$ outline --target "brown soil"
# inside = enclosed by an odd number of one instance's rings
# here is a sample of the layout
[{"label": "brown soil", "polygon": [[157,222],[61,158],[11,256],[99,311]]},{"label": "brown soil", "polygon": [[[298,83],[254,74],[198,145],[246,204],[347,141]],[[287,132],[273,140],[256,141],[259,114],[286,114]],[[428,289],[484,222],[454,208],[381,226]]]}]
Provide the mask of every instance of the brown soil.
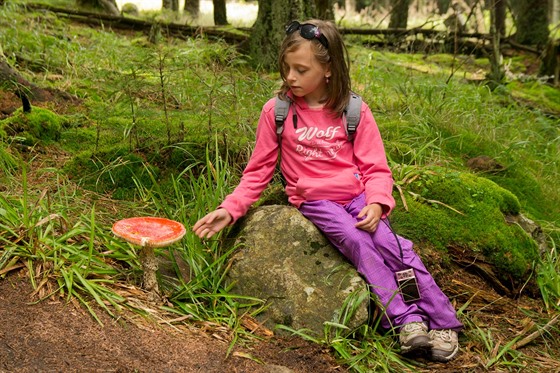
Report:
[{"label": "brown soil", "polygon": [[177,325],[173,326],[163,325],[141,317],[114,319],[100,311],[96,312],[104,324],[100,325],[87,311],[63,300],[46,300],[36,303],[28,279],[21,278],[21,273],[0,281],[0,372],[72,371],[101,372],[273,372],[276,365],[287,367],[296,372],[342,372],[347,371],[338,366],[331,356],[319,346],[297,339],[272,339],[262,342],[256,341],[245,347],[237,346],[228,354],[229,345],[227,331],[216,328],[204,329]]},{"label": "brown soil", "polygon": [[[90,313],[76,302],[51,297],[40,301],[30,285],[26,269],[12,272],[0,282],[0,372],[72,371],[107,372],[267,372],[348,372],[347,368],[337,363],[332,352],[319,345],[296,338],[284,338],[262,334],[261,339],[236,344],[232,351],[228,351],[232,337],[229,329],[215,324],[191,323],[179,320],[164,322],[164,315],[147,318],[131,313],[124,313],[115,319],[100,310],[96,312],[103,325],[94,320]],[[478,277],[460,270],[448,275],[439,274],[438,281],[449,284],[441,287],[459,307],[469,304],[466,310],[479,328],[492,335],[500,348],[519,335],[528,335],[534,330],[532,321],[536,320],[535,313],[544,319],[548,316],[540,311],[539,302],[528,298],[516,301],[498,296]],[[484,369],[489,354],[482,341],[470,340],[466,334],[475,326],[467,327],[460,337],[461,351],[457,358],[446,364],[434,363],[420,358],[418,371],[465,372],[497,372],[502,370]],[[549,352],[558,351],[559,345],[555,339],[538,337],[518,350],[536,359],[535,365],[527,368],[529,372],[560,371],[560,364]]]}]

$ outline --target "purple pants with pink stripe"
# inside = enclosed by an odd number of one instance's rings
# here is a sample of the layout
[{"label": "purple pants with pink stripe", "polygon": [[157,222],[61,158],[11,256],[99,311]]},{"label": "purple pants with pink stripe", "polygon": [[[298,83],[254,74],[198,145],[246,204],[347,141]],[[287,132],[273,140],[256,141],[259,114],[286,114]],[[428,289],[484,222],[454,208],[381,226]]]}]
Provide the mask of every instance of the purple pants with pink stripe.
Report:
[{"label": "purple pants with pink stripe", "polygon": [[[299,207],[300,212],[321,230],[333,245],[350,261],[365,278],[384,309],[384,314],[381,320],[381,326],[386,329],[402,326],[406,323],[424,321],[430,329],[452,329],[458,332],[462,327],[461,322],[457,319],[455,311],[448,298],[441,290],[425,267],[418,255],[414,252],[412,242],[393,233],[386,219],[380,222],[375,232],[367,232],[354,226],[357,221],[356,217],[365,205],[365,197],[363,193],[345,206],[325,200],[306,202]],[[394,272],[413,268],[422,299],[412,302],[404,302],[399,292]],[[401,247],[397,242],[397,236]]]}]

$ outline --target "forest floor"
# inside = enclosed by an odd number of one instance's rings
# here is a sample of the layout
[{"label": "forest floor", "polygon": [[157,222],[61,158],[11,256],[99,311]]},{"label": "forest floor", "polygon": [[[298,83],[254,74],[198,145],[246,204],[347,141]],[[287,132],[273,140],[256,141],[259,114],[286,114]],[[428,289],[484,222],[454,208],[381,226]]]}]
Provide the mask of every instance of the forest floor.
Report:
[{"label": "forest floor", "polygon": [[19,273],[0,281],[0,372],[62,372],[69,371],[92,372],[243,372],[283,372],[280,367],[287,367],[296,372],[345,372],[328,352],[320,346],[295,338],[273,338],[261,341],[256,340],[249,346],[237,346],[228,354],[229,342],[227,332],[217,327],[190,327],[178,325],[171,326],[139,317],[115,319],[100,311],[96,312],[104,325],[99,324],[85,309],[71,302],[59,299],[48,299],[37,303],[27,277]]},{"label": "forest floor", "polygon": [[[76,302],[68,302],[64,299],[52,297],[39,301],[31,286],[26,269],[12,272],[0,282],[0,372],[74,371],[93,372],[248,372],[306,373],[349,372],[348,368],[338,363],[329,349],[296,337],[269,336],[238,344],[228,353],[232,336],[227,329],[211,323],[206,324],[172,323],[131,314],[113,318],[101,310],[96,312],[103,325],[94,320],[90,313]],[[445,275],[438,274],[439,281],[451,280],[443,289],[459,305],[469,302],[468,310],[470,317],[476,319],[476,326],[499,342],[495,347],[494,355],[517,335],[531,334],[535,313],[546,319],[538,301],[524,297],[516,301],[498,296],[476,276],[460,270]],[[485,368],[488,362],[483,360],[488,353],[479,353],[485,347],[483,343],[472,339],[461,333],[460,338],[461,350],[457,358],[446,364],[435,363],[420,359],[417,371],[460,372],[495,372],[510,371],[503,367]],[[554,338],[540,336],[518,350],[524,354],[533,357],[534,362],[522,369],[527,372],[560,371],[560,362],[546,352],[558,350],[560,345]]]},{"label": "forest floor", "polygon": [[[96,372],[297,372],[307,373],[348,372],[348,368],[335,360],[333,351],[326,347],[293,337],[268,336],[238,343],[230,350],[233,335],[225,327],[213,324],[178,323],[164,322],[156,318],[145,318],[133,313],[113,318],[101,310],[97,311],[102,326],[76,301],[67,302],[65,298],[49,297],[40,301],[38,296],[31,286],[26,268],[22,267],[7,274],[0,273],[0,372],[73,371]],[[447,364],[419,361],[418,371],[459,372],[492,372],[511,371],[511,367],[493,364],[491,360],[504,351],[511,354],[513,360],[516,353],[524,354],[530,362],[523,371],[536,372],[545,371],[560,372],[560,363],[551,351],[560,351],[560,338],[556,335],[533,333],[550,319],[541,302],[524,295],[515,300],[499,295],[480,277],[453,263],[443,268],[435,263],[426,263],[436,280],[458,309],[462,307],[473,325],[467,325],[460,337],[461,351],[457,358]],[[41,161],[57,162],[59,154],[50,154],[48,149],[32,149],[29,158],[34,160],[28,173],[28,188],[34,188],[34,168],[43,168]],[[7,92],[0,91],[0,112],[4,116],[21,103]],[[526,344],[518,346],[514,351],[509,343],[515,339],[532,336]],[[56,103],[51,102],[44,105],[52,109]],[[0,192],[7,192],[4,187],[0,186]],[[432,257],[427,252],[421,257]]]}]

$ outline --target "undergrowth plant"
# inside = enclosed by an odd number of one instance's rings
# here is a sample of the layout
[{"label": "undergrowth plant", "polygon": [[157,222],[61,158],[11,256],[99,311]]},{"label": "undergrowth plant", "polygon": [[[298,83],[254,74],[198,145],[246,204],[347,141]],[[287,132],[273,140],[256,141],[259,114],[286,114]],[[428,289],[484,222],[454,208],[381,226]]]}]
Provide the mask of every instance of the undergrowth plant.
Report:
[{"label": "undergrowth plant", "polygon": [[544,255],[538,268],[537,280],[546,309],[551,311],[555,310],[560,312],[560,257],[554,240],[551,240],[552,246]]},{"label": "undergrowth plant", "polygon": [[323,335],[316,335],[305,329],[296,330],[279,324],[278,329],[332,349],[338,360],[343,363],[353,371],[363,373],[374,372],[414,371],[417,364],[413,361],[404,358],[396,352],[396,345],[395,334],[390,332],[383,334],[379,332],[381,328],[379,316],[369,322],[354,329],[348,327],[353,316],[364,302],[376,303],[368,289],[361,289],[350,293],[342,305],[338,314],[334,320],[324,322]]},{"label": "undergrowth plant", "polygon": [[[111,241],[96,223],[96,211],[94,207],[85,215],[74,216],[69,204],[70,198],[61,197],[56,192],[53,196],[48,190],[44,190],[39,195],[31,194],[27,182],[25,167],[23,167],[21,197],[6,197],[0,194],[0,264],[0,276],[4,277],[9,272],[25,268],[35,295],[41,300],[55,296],[68,300],[77,299],[86,307],[97,321],[102,323],[91,304],[92,301],[99,307],[111,315],[122,309],[125,299],[114,290],[115,283],[123,280],[123,272],[138,267],[134,253],[119,245],[107,244],[112,247],[109,251],[99,251],[100,245]],[[64,191],[64,185],[59,189]]]},{"label": "undergrowth plant", "polygon": [[[488,172],[483,175],[519,196],[524,209],[535,219],[545,221],[560,221],[560,211],[549,206],[560,204],[560,191],[555,187],[560,181],[560,131],[557,117],[548,117],[537,110],[529,110],[516,102],[506,89],[492,91],[484,85],[466,85],[458,78],[447,81],[448,76],[443,73],[428,74],[421,78],[392,58],[390,53],[380,53],[352,48],[355,64],[360,64],[361,70],[352,72],[357,92],[362,94],[372,109],[386,143],[386,151],[398,163],[413,164],[423,166],[432,164],[445,165],[461,170],[466,169],[467,160],[480,156],[489,156],[502,168]],[[420,62],[420,57],[408,56],[402,56]],[[539,185],[538,189],[530,186]]]},{"label": "undergrowth plant", "polygon": [[[238,335],[247,333],[241,326],[240,321],[244,313],[256,314],[265,302],[259,299],[230,293],[230,286],[226,280],[228,264],[232,253],[237,247],[222,245],[222,231],[211,239],[201,240],[189,230],[183,239],[181,247],[168,249],[168,258],[173,262],[177,277],[165,283],[164,287],[169,293],[169,298],[174,307],[165,307],[168,311],[189,316],[198,321],[211,320],[231,328],[234,335],[232,346],[237,340]],[[192,227],[197,220],[210,211],[216,208],[223,199],[231,190],[237,178],[231,171],[227,158],[222,158],[217,148],[217,139],[213,146],[207,148],[205,163],[201,164],[193,163],[173,178],[169,189],[164,189],[155,181],[150,188],[139,182],[137,184],[139,194],[144,202],[149,203],[156,214],[163,215],[182,222],[188,227]],[[179,261],[188,265],[188,274],[184,272]],[[190,281],[185,281],[185,276]]]}]

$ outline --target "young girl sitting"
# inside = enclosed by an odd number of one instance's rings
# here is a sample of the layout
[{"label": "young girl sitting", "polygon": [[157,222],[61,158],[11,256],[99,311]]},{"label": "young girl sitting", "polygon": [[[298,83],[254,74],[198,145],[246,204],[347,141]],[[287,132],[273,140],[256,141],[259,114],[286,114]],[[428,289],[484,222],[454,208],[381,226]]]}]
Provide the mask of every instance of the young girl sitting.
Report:
[{"label": "young girl sitting", "polygon": [[[278,95],[291,103],[282,133],[276,133],[275,99],[269,100],[263,107],[257,128],[255,148],[239,184],[217,209],[200,219],[192,229],[201,238],[210,237],[243,216],[259,197],[273,176],[279,152],[281,151],[280,167],[286,182],[285,190],[290,203],[319,228],[336,248],[350,261],[364,277],[384,309],[381,324],[384,328],[398,330],[401,353],[426,351],[433,360],[444,362],[451,360],[459,350],[457,332],[463,328],[449,300],[442,292],[413,249],[412,242],[393,233],[387,219],[395,204],[392,194],[393,182],[378,127],[367,104],[361,103],[360,121],[352,141],[347,134],[344,112],[351,94],[348,52],[339,32],[331,22],[310,20],[302,24],[295,21],[287,26],[279,57],[280,72],[283,83]],[[396,275],[407,269],[415,277],[420,296],[409,299],[400,291]]]}]

